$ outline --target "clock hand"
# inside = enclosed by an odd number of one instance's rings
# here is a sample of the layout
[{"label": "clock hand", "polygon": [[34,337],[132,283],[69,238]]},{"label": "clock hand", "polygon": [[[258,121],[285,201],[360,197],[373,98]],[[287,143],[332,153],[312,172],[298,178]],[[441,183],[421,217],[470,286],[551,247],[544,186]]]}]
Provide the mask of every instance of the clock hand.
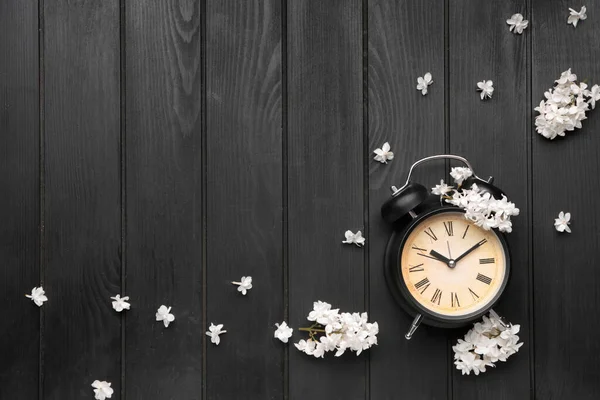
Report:
[{"label": "clock hand", "polygon": [[470,248],[454,260],[456,262],[457,262],[479,247],[487,242],[487,239],[484,239],[482,240]]},{"label": "clock hand", "polygon": [[441,260],[437,258],[430,255],[421,253],[417,253],[418,255],[429,258],[431,259],[440,261],[445,262],[444,260]]},{"label": "clock hand", "polygon": [[430,253],[434,258],[447,264],[449,264],[451,260],[443,255],[434,250],[431,250]]}]

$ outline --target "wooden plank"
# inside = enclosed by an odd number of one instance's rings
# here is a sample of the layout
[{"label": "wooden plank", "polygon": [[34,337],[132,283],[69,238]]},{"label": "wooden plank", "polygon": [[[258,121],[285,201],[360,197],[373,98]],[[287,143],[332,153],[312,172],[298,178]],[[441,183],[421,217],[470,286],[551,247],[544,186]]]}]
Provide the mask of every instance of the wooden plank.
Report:
[{"label": "wooden plank", "polygon": [[[203,210],[202,169],[202,108],[201,11],[200,1],[178,2],[150,2],[138,0],[126,2],[126,135],[127,271],[127,294],[131,296],[133,310],[126,316],[126,394],[128,399],[173,398],[200,398],[202,389],[203,294],[202,285]],[[168,328],[155,321],[155,314],[160,305],[171,306],[176,319]]]},{"label": "wooden plank", "polygon": [[[206,399],[255,398],[283,398],[283,358],[285,345],[273,338],[274,324],[284,319],[283,297],[282,232],[282,139],[281,0],[220,1],[207,1],[206,87],[207,91],[207,275],[207,323],[223,323],[227,331],[219,347],[207,342]],[[244,297],[230,281],[239,281],[242,276],[253,276],[253,287]]]},{"label": "wooden plank", "polygon": [[[300,0],[287,2],[288,119],[289,123],[288,151],[289,279],[289,312],[291,324],[295,329],[308,326],[307,316],[315,300],[327,301],[343,311],[365,311],[365,249],[341,244],[346,230],[364,230],[363,138],[361,1],[322,1]],[[338,359],[329,353],[324,360],[317,360],[290,347],[289,362],[289,398],[364,398],[366,390],[365,372],[367,352],[359,357],[349,353]],[[306,337],[296,330],[295,341]]]},{"label": "wooden plank", "polygon": [[[596,339],[596,333],[600,328],[600,320],[594,317],[600,300],[597,289],[600,284],[600,271],[594,261],[598,253],[600,217],[595,196],[600,166],[597,150],[600,146],[600,137],[596,134],[600,128],[600,112],[598,108],[589,112],[581,130],[568,133],[564,139],[548,140],[533,131],[533,231],[535,343],[535,385],[536,397],[542,399],[559,399],[563,398],[596,399],[600,390],[600,371],[597,366],[600,345]],[[588,19],[580,22],[576,28],[567,24],[568,6],[579,9],[582,4],[567,4],[561,1],[545,1],[533,0],[532,89],[531,109],[539,105],[545,91],[552,86],[561,73],[569,68],[582,80],[586,79],[589,84],[600,84],[600,54],[596,40],[600,32],[600,20],[596,17],[600,12],[598,3],[586,3]],[[561,210],[572,213],[572,233],[559,233],[553,228],[554,219]],[[530,127],[537,114],[533,113]]]},{"label": "wooden plank", "polygon": [[[528,192],[529,182],[529,128],[531,124],[528,93],[529,82],[528,45],[531,33],[538,26],[528,27],[521,36],[510,32],[506,20],[518,12],[529,18],[526,4],[517,0],[480,2],[476,0],[449,3],[449,91],[451,95],[449,102],[450,148],[452,153],[462,155],[468,159],[481,177],[494,176],[496,185],[502,189],[521,211],[520,215],[513,218],[513,232],[506,235],[511,253],[512,268],[511,281],[495,310],[512,322],[521,325],[520,337],[525,343],[518,354],[476,379],[471,376],[463,376],[453,365],[453,398],[496,398],[501,399],[528,398],[530,394],[530,350],[534,344],[530,342],[529,295],[532,286],[530,279],[530,250],[531,236]],[[477,81],[493,80],[495,90],[491,99],[482,101],[477,90]],[[464,335],[467,328],[457,332],[453,342]]]},{"label": "wooden plank", "polygon": [[0,350],[3,360],[0,370],[0,398],[21,399],[30,399],[38,397],[39,355],[39,323],[41,310],[23,296],[35,286],[40,286],[39,259],[39,234],[38,227],[40,222],[39,193],[39,110],[38,9],[36,1],[0,3],[0,96],[0,184],[5,194],[0,201],[0,257],[2,264],[0,271],[0,300],[5,307],[3,322],[0,326]]},{"label": "wooden plank", "polygon": [[[384,251],[392,229],[381,219],[380,206],[390,197],[390,185],[402,185],[406,178],[410,165],[422,157],[445,153],[444,103],[445,86],[444,67],[444,3],[437,1],[416,1],[370,0],[368,25],[369,117],[369,220],[370,306],[372,318],[380,323],[380,346],[371,351],[370,390],[372,399],[397,398],[400,392],[403,397],[438,399],[447,398],[447,380],[450,363],[447,347],[447,331],[422,325],[411,341],[404,340],[404,336],[412,320],[395,302],[388,291],[383,272]],[[447,174],[443,161],[424,165],[415,171],[414,180],[430,187]],[[374,161],[372,151],[390,141],[395,158],[386,165]],[[416,78],[431,71],[434,83],[425,97],[416,89]]]},{"label": "wooden plank", "polygon": [[121,271],[120,248],[120,217],[119,68],[119,14],[118,1],[58,1],[44,2],[45,132],[45,212],[46,218],[45,285],[49,300],[44,307],[43,374],[43,398],[48,399],[80,398],[93,395],[91,384],[96,379],[110,381],[116,393],[113,397],[119,399],[121,354],[121,317],[112,310],[110,297],[120,292]]}]

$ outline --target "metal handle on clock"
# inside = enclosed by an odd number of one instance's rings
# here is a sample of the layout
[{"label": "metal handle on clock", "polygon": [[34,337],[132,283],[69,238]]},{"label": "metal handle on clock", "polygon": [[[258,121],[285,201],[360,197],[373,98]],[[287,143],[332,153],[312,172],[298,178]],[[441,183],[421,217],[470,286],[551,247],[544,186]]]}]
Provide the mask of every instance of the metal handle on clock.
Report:
[{"label": "metal handle on clock", "polygon": [[463,157],[455,155],[449,154],[443,154],[439,155],[435,155],[423,158],[419,160],[412,164],[410,168],[406,182],[401,188],[397,188],[394,186],[392,186],[392,197],[408,186],[414,168],[420,164],[430,161],[440,159],[452,159],[460,161],[466,165],[473,173],[473,176],[478,179],[482,179],[476,175],[474,170],[468,160]]}]

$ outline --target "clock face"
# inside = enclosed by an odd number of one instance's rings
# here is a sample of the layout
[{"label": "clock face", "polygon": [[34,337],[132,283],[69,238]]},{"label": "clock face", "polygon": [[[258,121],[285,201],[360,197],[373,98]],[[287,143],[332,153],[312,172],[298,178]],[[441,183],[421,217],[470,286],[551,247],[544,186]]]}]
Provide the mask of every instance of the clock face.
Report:
[{"label": "clock face", "polygon": [[435,214],[423,220],[411,230],[403,246],[400,261],[401,276],[410,294],[416,302],[427,310],[446,316],[460,317],[480,311],[494,301],[502,288],[507,272],[507,257],[502,243],[494,231],[482,229],[465,218],[464,213],[456,211],[448,211]]}]

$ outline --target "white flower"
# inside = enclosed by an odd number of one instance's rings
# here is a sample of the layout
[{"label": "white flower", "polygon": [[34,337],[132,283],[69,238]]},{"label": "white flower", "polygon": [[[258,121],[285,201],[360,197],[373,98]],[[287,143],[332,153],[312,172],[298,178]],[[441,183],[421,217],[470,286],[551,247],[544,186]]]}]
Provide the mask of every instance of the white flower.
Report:
[{"label": "white flower", "polygon": [[112,306],[114,310],[118,312],[122,312],[124,309],[129,310],[130,308],[130,303],[128,303],[129,297],[127,296],[121,298],[119,294],[118,293],[115,297],[111,297],[114,301],[112,302]]},{"label": "white flower", "polygon": [[41,307],[45,301],[49,300],[48,299],[45,295],[45,293],[44,289],[40,286],[41,287],[34,287],[32,290],[31,295],[25,295],[26,297],[31,299],[38,307]]},{"label": "white flower", "polygon": [[391,148],[389,143],[385,142],[382,147],[383,148],[378,148],[373,152],[377,155],[374,158],[374,160],[387,164],[387,160],[391,160],[394,158],[394,154],[390,150]]},{"label": "white flower", "polygon": [[420,90],[422,93],[422,95],[426,95],[428,86],[432,84],[433,82],[431,73],[427,72],[424,76],[425,77],[418,77],[417,80],[418,84],[417,85],[417,90]]},{"label": "white flower", "polygon": [[276,323],[275,325],[277,329],[274,333],[274,337],[278,339],[284,343],[288,343],[288,339],[292,336],[293,329],[289,327],[285,321],[284,321],[280,324]]},{"label": "white flower", "polygon": [[115,391],[111,388],[111,384],[110,382],[102,381],[95,380],[91,385],[94,389],[95,397],[96,400],[104,400],[107,398],[111,398],[111,397],[114,392]]},{"label": "white flower", "polygon": [[590,92],[589,93],[589,98],[588,103],[590,104],[592,109],[595,109],[596,101],[600,100],[600,86],[596,84],[592,87]]},{"label": "white flower", "polygon": [[577,76],[571,72],[571,68],[568,69],[568,70],[561,73],[561,77],[554,82],[558,83],[559,85],[563,85],[571,83],[569,82],[574,82],[577,80]]},{"label": "white flower", "polygon": [[561,211],[556,219],[554,224],[555,228],[558,232],[565,232],[571,233],[571,230],[569,226],[570,222],[571,215],[569,212],[565,213]]},{"label": "white flower", "polygon": [[436,187],[432,188],[432,192],[433,194],[442,196],[452,191],[453,187],[452,186],[448,186],[444,181],[445,180],[440,180],[440,184],[435,186]]},{"label": "white flower", "polygon": [[570,14],[567,21],[568,24],[572,24],[575,28],[580,20],[584,20],[587,18],[586,11],[586,7],[582,6],[581,10],[578,12],[571,8],[569,8]]},{"label": "white flower", "polygon": [[211,325],[206,333],[207,336],[211,337],[211,342],[215,344],[215,345],[219,345],[220,341],[220,335],[227,332],[226,330],[222,330],[223,326],[223,324],[214,325],[212,322]]},{"label": "white flower", "polygon": [[238,286],[237,290],[243,294],[241,295],[246,295],[247,291],[251,289],[252,287],[252,277],[250,276],[243,276],[240,281],[241,282],[230,282],[233,284]]},{"label": "white flower", "polygon": [[512,14],[511,18],[506,21],[506,23],[510,26],[509,30],[513,32],[513,29],[515,34],[522,34],[523,30],[528,27],[528,20],[524,20],[523,16],[519,13],[517,13],[513,15]]},{"label": "white flower", "polygon": [[361,231],[357,231],[355,235],[351,230],[347,230],[345,233],[346,240],[342,241],[342,243],[347,244],[354,244],[359,247],[362,247],[364,244],[366,239],[362,236],[362,232]]},{"label": "white flower", "polygon": [[484,80],[482,81],[477,83],[478,91],[481,91],[480,96],[482,101],[486,98],[491,98],[494,91],[493,85],[493,81],[489,80]]},{"label": "white flower", "polygon": [[[294,346],[300,351],[318,358],[322,358],[326,352],[335,352],[335,356],[340,356],[347,350],[354,351],[358,355],[363,351],[377,344],[377,336],[379,329],[377,322],[369,323],[367,313],[340,313],[338,309],[332,309],[331,304],[317,300],[313,305],[313,309],[306,318],[315,323],[308,329],[312,339],[298,341]],[[321,334],[320,338],[315,337]]]},{"label": "white flower", "polygon": [[168,307],[164,305],[161,305],[157,311],[156,316],[156,321],[163,321],[165,328],[169,326],[169,324],[175,320],[175,319],[174,315],[170,313],[172,307]]},{"label": "white flower", "polygon": [[452,167],[450,173],[451,177],[453,178],[458,185],[461,185],[465,179],[469,178],[473,175],[472,171],[468,168],[464,167]]}]

